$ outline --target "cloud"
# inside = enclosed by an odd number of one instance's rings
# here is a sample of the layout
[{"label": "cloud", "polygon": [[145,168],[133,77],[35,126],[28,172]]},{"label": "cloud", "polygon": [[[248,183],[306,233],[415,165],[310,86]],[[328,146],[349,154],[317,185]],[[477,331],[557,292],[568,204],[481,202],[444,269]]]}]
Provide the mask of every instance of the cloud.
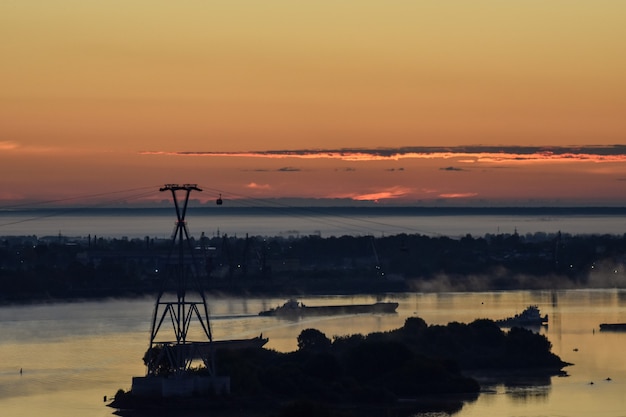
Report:
[{"label": "cloud", "polygon": [[258,184],[254,182],[252,182],[248,184],[247,183],[246,188],[252,189],[267,190],[271,189],[271,186],[268,184]]},{"label": "cloud", "polygon": [[312,159],[334,159],[346,161],[366,161],[412,159],[450,159],[455,158],[458,162],[469,163],[502,163],[564,162],[582,161],[595,162],[617,162],[626,161],[626,145],[580,146],[575,147],[503,146],[478,146],[434,147],[416,147],[376,148],[370,149],[362,148],[318,149],[284,150],[273,150],[242,152],[229,152],[187,151],[183,152],[149,151],[139,152],[144,155],[202,156],[211,157],[239,157],[285,159],[289,158]]},{"label": "cloud", "polygon": [[387,199],[400,199],[408,196],[414,191],[408,187],[398,186],[394,186],[385,189],[364,193],[351,193],[331,196],[330,198],[348,198],[353,200],[362,201],[377,201]]},{"label": "cloud", "polygon": [[357,195],[351,198],[354,200],[361,201],[377,201],[385,199],[392,199],[404,197],[404,194],[398,194],[388,191],[377,192],[373,193]]},{"label": "cloud", "polygon": [[14,143],[16,142],[8,141],[0,141],[0,150],[5,151],[13,150],[18,148],[18,144]]},{"label": "cloud", "polygon": [[246,169],[242,171],[246,172],[300,172],[301,170],[300,168],[292,167],[282,167],[280,168],[271,170],[269,169],[260,169],[262,168],[256,169]]},{"label": "cloud", "polygon": [[28,155],[35,154],[52,154],[75,155],[80,155],[85,154],[86,150],[82,148],[78,147],[50,146],[51,145],[25,144],[8,140],[0,140],[0,151],[7,152],[13,152],[19,154],[24,154]]},{"label": "cloud", "polygon": [[471,193],[467,192],[469,193],[444,193],[439,195],[440,198],[454,199],[461,198],[467,198],[474,197],[478,195],[477,193]]}]

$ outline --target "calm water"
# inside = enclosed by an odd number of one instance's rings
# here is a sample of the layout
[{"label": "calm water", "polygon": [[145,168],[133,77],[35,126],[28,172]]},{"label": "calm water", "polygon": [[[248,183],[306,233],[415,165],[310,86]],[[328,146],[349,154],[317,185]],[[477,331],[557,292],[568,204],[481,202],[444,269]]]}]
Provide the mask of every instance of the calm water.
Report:
[{"label": "calm water", "polygon": [[[475,213],[467,210],[449,210],[398,208],[365,209],[351,208],[296,208],[280,210],[246,209],[224,209],[190,208],[186,216],[190,232],[194,237],[204,233],[208,236],[222,235],[237,236],[304,236],[317,233],[323,237],[347,235],[371,235],[378,236],[402,233],[416,233],[434,236],[441,235],[457,237],[469,234],[480,236],[487,234],[512,233],[516,231],[521,234],[541,232],[554,233],[559,231],[571,234],[622,234],[626,232],[626,209],[550,209],[540,210],[522,209]],[[174,228],[175,210],[171,209],[124,210],[69,210],[14,212],[0,211],[0,236],[17,235],[57,236],[86,236],[142,238],[146,236],[153,237],[169,238]]]},{"label": "calm water", "polygon": [[[482,416],[626,416],[626,363],[623,356],[626,334],[598,332],[598,324],[604,322],[626,321],[626,290],[584,290],[572,291],[411,294],[392,294],[382,298],[400,302],[398,315],[367,315],[319,318],[296,321],[256,316],[259,311],[281,303],[282,299],[251,299],[229,298],[210,299],[213,333],[217,339],[249,337],[262,333],[270,339],[267,347],[283,351],[296,349],[296,337],[304,328],[315,327],[329,336],[387,330],[401,326],[407,317],[418,315],[431,324],[445,324],[451,321],[468,322],[480,317],[502,318],[520,311],[529,304],[538,304],[542,311],[550,316],[550,326],[541,330],[553,344],[553,350],[564,360],[576,364],[567,368],[569,377],[556,377],[540,385],[486,385],[478,400],[466,404],[457,417]],[[153,304],[152,299],[141,299],[28,306],[0,307],[0,408],[5,416],[83,417],[112,415],[113,410],[104,406],[103,395],[111,396],[120,388],[129,389],[132,376],[145,374],[141,358],[147,346],[150,320]],[[302,299],[308,304],[373,302],[375,298],[368,296],[308,297]]]}]

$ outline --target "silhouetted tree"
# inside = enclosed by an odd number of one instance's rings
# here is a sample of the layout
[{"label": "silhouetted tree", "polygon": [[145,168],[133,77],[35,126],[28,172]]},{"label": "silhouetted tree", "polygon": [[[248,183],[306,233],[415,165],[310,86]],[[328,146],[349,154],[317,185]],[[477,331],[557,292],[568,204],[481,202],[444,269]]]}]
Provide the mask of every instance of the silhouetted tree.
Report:
[{"label": "silhouetted tree", "polygon": [[316,329],[309,328],[302,331],[297,338],[298,348],[303,351],[318,352],[324,351],[329,349],[331,345],[331,341],[327,338],[325,334],[320,331]]}]

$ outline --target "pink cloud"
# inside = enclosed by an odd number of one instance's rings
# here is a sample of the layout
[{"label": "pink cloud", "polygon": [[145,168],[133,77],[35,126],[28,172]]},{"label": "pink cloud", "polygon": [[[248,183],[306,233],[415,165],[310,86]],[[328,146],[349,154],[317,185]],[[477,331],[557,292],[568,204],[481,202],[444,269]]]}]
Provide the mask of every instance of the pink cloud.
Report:
[{"label": "pink cloud", "polygon": [[23,154],[31,154],[52,153],[56,152],[66,154],[77,154],[85,152],[79,148],[72,147],[70,148],[66,148],[53,146],[33,145],[27,145],[21,144],[17,142],[11,141],[0,141],[0,151],[13,152]]},{"label": "pink cloud", "polygon": [[459,198],[467,198],[474,197],[478,195],[478,193],[473,193],[470,192],[466,193],[444,193],[439,195],[440,198],[448,198],[452,199]]},{"label": "pink cloud", "polygon": [[0,150],[6,151],[11,150],[17,149],[19,147],[18,146],[15,142],[9,141],[0,141]]},{"label": "pink cloud", "polygon": [[247,183],[246,188],[252,189],[267,190],[271,189],[271,186],[268,184],[258,184],[254,182],[252,182],[248,184]]},{"label": "pink cloud", "polygon": [[331,196],[331,198],[349,198],[358,201],[375,201],[387,199],[398,199],[405,198],[413,192],[410,188],[398,186],[394,186],[384,190],[376,191],[368,193],[351,193],[347,194],[335,195]]}]

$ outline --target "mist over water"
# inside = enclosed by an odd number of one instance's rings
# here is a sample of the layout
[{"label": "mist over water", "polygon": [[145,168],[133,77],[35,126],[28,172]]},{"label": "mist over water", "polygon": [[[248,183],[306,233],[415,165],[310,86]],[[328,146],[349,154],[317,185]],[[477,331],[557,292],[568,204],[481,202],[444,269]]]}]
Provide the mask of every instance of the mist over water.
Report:
[{"label": "mist over water", "polygon": [[[198,236],[202,233],[209,237],[226,235],[233,236],[297,236],[318,235],[323,237],[349,235],[368,235],[379,236],[403,233],[458,237],[467,235],[480,236],[487,234],[511,234],[517,232],[522,235],[540,233],[599,234],[623,234],[626,230],[626,212],[619,209],[546,209],[471,210],[388,208],[363,209],[351,208],[284,209],[280,210],[230,208],[225,210],[190,208],[187,214],[188,227],[192,235]],[[146,237],[169,238],[174,229],[176,217],[173,209],[123,209],[66,211],[62,210],[13,212],[0,211],[0,236],[20,235],[85,237],[85,236],[142,238]]]}]

